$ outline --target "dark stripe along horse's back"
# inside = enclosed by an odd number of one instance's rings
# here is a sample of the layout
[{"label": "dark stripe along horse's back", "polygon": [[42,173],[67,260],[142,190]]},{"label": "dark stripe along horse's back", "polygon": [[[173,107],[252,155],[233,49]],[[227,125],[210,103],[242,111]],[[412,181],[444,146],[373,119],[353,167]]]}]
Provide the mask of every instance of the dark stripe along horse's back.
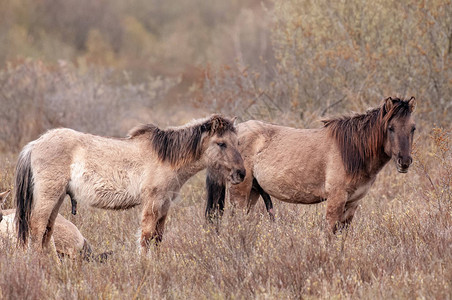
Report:
[{"label": "dark stripe along horse's back", "polygon": [[[407,100],[388,98],[378,107],[361,114],[324,120],[324,128],[312,129],[299,129],[280,126],[257,121],[248,121],[238,125],[239,149],[243,157],[246,170],[245,180],[238,185],[230,186],[223,180],[214,178],[205,180],[216,185],[215,189],[207,187],[208,199],[216,199],[207,203],[206,216],[214,214],[220,208],[224,207],[224,189],[228,186],[230,202],[236,205],[250,208],[254,205],[261,194],[268,209],[271,204],[270,196],[286,202],[306,204],[314,204],[327,200],[326,217],[330,230],[334,232],[351,222],[359,202],[366,194],[382,168],[392,159],[400,173],[406,173],[412,161],[411,152],[415,124],[412,116],[415,106],[415,98]],[[208,192],[217,192],[216,196]]]}]

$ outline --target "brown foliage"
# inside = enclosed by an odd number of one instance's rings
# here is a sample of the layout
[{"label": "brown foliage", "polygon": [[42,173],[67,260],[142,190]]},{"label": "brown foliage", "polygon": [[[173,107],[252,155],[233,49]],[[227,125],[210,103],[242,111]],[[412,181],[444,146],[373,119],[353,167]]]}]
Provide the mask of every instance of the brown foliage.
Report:
[{"label": "brown foliage", "polygon": [[[136,110],[150,108],[157,104],[175,83],[177,79],[152,78],[148,81],[141,84],[127,83],[123,86],[118,86],[115,78],[115,74],[107,71],[89,70],[84,73],[63,61],[57,67],[48,66],[39,61],[26,61],[18,64],[11,64],[6,68],[0,71],[0,84],[1,88],[0,99],[0,150],[16,151],[26,143],[36,138],[47,130],[56,127],[69,127],[80,131],[115,136],[124,136],[128,129],[122,123],[124,119],[131,118],[139,119],[136,115]],[[141,122],[148,121],[142,118]]]},{"label": "brown foliage", "polygon": [[[167,233],[159,249],[153,249],[147,257],[139,257],[135,234],[139,226],[139,209],[117,212],[90,209],[79,203],[77,216],[70,216],[70,203],[64,203],[61,211],[92,242],[96,252],[114,250],[113,258],[104,264],[64,260],[61,266],[51,265],[33,253],[21,253],[8,244],[0,250],[0,298],[152,298],[427,298],[448,299],[452,290],[452,191],[451,121],[452,69],[452,7],[450,0],[418,1],[335,1],[277,0],[265,5],[255,1],[214,1],[188,0],[179,2],[134,0],[127,5],[120,1],[17,1],[0,3],[0,61],[6,65],[0,71],[0,149],[14,152],[0,155],[0,189],[11,189],[15,157],[21,147],[49,128],[62,125],[98,134],[123,136],[136,123],[173,118],[181,124],[193,116],[189,103],[195,103],[206,115],[214,112],[246,119],[261,119],[298,127],[316,127],[321,117],[368,109],[389,96],[418,99],[413,169],[406,175],[397,174],[391,165],[384,169],[359,208],[353,224],[347,232],[331,237],[325,236],[324,205],[298,206],[275,201],[276,224],[268,220],[263,207],[246,216],[239,211],[232,215],[228,204],[218,233],[203,222],[204,184],[201,176],[186,184],[181,195],[182,201],[175,206],[168,219]],[[177,91],[169,91],[179,79],[146,78],[146,74],[176,75],[188,69]],[[194,101],[179,102],[180,106],[166,106],[167,95],[184,100],[186,91]],[[117,75],[116,69],[134,70],[142,83]],[[113,71],[94,69],[91,65],[114,67]],[[53,63],[16,59],[19,55]],[[126,119],[134,119],[128,127],[121,123]],[[75,62],[58,64],[58,59]],[[12,207],[9,199],[3,208]]]}]

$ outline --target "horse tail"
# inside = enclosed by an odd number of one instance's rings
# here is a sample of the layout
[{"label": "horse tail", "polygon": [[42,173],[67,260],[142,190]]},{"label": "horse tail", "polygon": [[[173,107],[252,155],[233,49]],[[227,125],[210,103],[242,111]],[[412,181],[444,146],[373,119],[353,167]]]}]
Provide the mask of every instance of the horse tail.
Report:
[{"label": "horse tail", "polygon": [[212,223],[214,219],[222,216],[224,210],[225,200],[225,191],[226,189],[224,180],[217,180],[212,177],[207,170],[206,182],[207,196],[207,203],[206,207],[205,216],[208,222]]},{"label": "horse tail", "polygon": [[33,196],[34,184],[31,163],[32,144],[28,144],[20,153],[15,172],[15,195],[14,197],[16,205],[15,221],[18,234],[18,241],[24,245],[27,243],[29,232],[29,222],[33,201]]}]

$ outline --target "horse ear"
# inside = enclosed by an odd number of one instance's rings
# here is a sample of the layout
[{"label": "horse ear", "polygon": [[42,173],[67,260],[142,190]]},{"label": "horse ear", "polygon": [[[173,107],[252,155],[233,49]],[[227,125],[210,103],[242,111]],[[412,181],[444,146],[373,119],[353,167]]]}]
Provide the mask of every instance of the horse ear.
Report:
[{"label": "horse ear", "polygon": [[222,121],[218,115],[214,115],[211,119],[211,124],[210,131],[212,134],[218,131],[223,125]]},{"label": "horse ear", "polygon": [[235,127],[236,125],[236,123],[238,118],[239,117],[235,116],[231,119],[231,123],[232,122]]},{"label": "horse ear", "polygon": [[3,203],[7,196],[10,194],[11,190],[7,190],[7,191],[0,193],[0,203]]},{"label": "horse ear", "polygon": [[412,96],[409,100],[408,102],[410,113],[414,112],[416,107],[416,100],[414,96]]},{"label": "horse ear", "polygon": [[388,112],[392,109],[393,105],[393,99],[390,97],[386,98],[385,101],[384,108],[386,112]]}]

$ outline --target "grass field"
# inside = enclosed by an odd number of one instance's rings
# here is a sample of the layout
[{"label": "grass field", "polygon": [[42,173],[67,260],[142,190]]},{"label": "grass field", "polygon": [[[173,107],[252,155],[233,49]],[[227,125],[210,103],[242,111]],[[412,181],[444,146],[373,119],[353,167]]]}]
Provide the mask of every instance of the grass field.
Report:
[{"label": "grass field", "polygon": [[[98,253],[111,250],[115,253],[104,263],[64,260],[61,265],[53,264],[46,258],[4,247],[0,254],[0,297],[6,299],[39,299],[48,298],[69,299],[92,298],[120,299],[137,298],[167,299],[280,298],[317,298],[338,299],[401,298],[450,299],[452,289],[452,209],[450,184],[451,176],[450,148],[445,153],[438,147],[439,138],[421,148],[428,157],[415,156],[416,162],[408,174],[398,174],[392,164],[386,166],[367,196],[363,199],[353,223],[348,231],[332,236],[325,233],[324,204],[307,206],[287,204],[275,200],[276,222],[271,222],[265,212],[261,202],[249,216],[240,211],[232,215],[228,208],[217,233],[213,226],[207,225],[203,217],[204,199],[203,173],[190,180],[181,193],[181,201],[172,206],[163,242],[158,249],[153,248],[146,257],[140,255],[137,240],[140,216],[140,207],[125,211],[108,211],[90,208],[79,204],[77,216],[70,215],[70,203],[65,203],[60,212],[77,226]],[[2,186],[11,181],[13,160],[3,160],[7,166],[2,173]]]}]

